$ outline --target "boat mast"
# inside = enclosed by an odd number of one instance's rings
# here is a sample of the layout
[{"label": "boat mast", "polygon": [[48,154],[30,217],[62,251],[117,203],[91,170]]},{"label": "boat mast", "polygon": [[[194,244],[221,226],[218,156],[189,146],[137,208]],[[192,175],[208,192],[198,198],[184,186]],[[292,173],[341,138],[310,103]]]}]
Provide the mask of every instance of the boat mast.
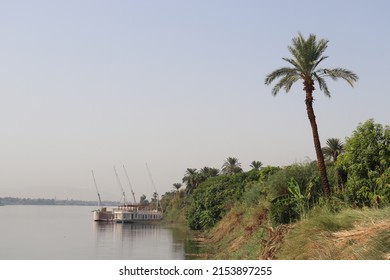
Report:
[{"label": "boat mast", "polygon": [[155,186],[154,181],[152,177],[151,173],[148,167],[147,163],[146,162],[146,167],[148,172],[151,183],[154,189],[156,194],[157,194],[157,208],[161,207],[159,208],[162,210],[163,210],[161,204],[160,205],[159,195]]},{"label": "boat mast", "polygon": [[114,171],[116,176],[117,182],[122,192],[123,201],[123,205],[126,205],[126,199],[124,190],[119,178],[118,174],[114,165],[113,169],[114,167]]},{"label": "boat mast", "polygon": [[129,177],[127,171],[125,167],[125,165],[123,165],[124,172],[126,176],[128,183],[130,187],[132,196],[133,198],[134,204],[137,204],[134,191],[133,190]]},{"label": "boat mast", "polygon": [[98,198],[98,208],[100,208],[101,204],[102,204],[100,194],[98,190],[97,184],[96,181],[93,170],[91,170],[93,179],[94,180],[94,184],[97,192]]}]

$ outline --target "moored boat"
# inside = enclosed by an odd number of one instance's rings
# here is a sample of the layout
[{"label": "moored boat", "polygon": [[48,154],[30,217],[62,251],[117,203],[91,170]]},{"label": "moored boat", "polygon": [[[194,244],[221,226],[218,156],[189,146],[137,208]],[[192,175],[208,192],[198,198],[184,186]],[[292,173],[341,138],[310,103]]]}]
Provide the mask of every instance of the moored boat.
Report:
[{"label": "moored boat", "polygon": [[163,212],[159,201],[157,192],[154,193],[155,197],[155,202],[145,205],[141,203],[137,203],[135,197],[128,175],[124,166],[123,167],[130,187],[134,202],[134,204],[127,204],[126,201],[125,192],[121,183],[117,172],[114,165],[114,170],[117,180],[119,186],[122,192],[122,200],[120,206],[111,208],[109,209],[105,207],[100,207],[101,203],[101,200],[93,171],[92,170],[92,175],[97,193],[98,197],[98,205],[99,209],[93,211],[93,217],[94,221],[99,222],[112,222],[123,223],[146,222],[150,222],[157,221],[161,220],[163,216]]},{"label": "moored boat", "polygon": [[162,219],[163,215],[162,211],[153,208],[149,206],[139,205],[125,205],[114,209],[113,214],[113,221],[119,223],[126,223],[145,222],[149,222],[158,221]]}]

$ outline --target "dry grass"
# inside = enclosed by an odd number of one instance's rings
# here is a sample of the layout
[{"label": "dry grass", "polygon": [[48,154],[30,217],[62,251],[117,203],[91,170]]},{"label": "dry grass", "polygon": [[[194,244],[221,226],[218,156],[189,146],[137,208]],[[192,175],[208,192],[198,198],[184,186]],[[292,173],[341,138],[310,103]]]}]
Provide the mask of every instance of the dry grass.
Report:
[{"label": "dry grass", "polygon": [[225,216],[207,235],[206,245],[214,254],[213,258],[218,259],[258,259],[261,253],[261,238],[263,230],[260,226],[265,222],[267,222],[267,212],[263,207],[251,208],[247,208],[240,206],[238,206],[231,209]]},{"label": "dry grass", "polygon": [[210,234],[211,241],[214,242],[218,242],[222,240],[232,232],[235,228],[239,227],[242,221],[242,218],[244,214],[244,211],[239,209],[232,209],[232,210],[228,212],[222,221],[214,228]]},{"label": "dry grass", "polygon": [[367,224],[363,225],[361,224],[354,227],[353,229],[349,230],[341,231],[333,233],[333,235],[336,239],[336,245],[341,245],[351,240],[355,240],[357,242],[363,242],[368,240],[374,236],[378,231],[389,230],[390,230],[390,220],[383,220],[385,221],[374,222],[374,220],[371,224]]},{"label": "dry grass", "polygon": [[[372,247],[376,244],[375,240],[377,236],[384,232],[390,232],[390,220],[384,220],[382,221],[369,223],[367,224],[360,224],[356,225],[353,229],[333,233],[333,238],[330,239],[334,241],[334,246],[340,250],[340,259],[360,259],[365,258],[366,255],[371,255]],[[381,254],[384,256],[380,259],[388,259],[390,252],[386,254]]]},{"label": "dry grass", "polygon": [[322,213],[318,215],[297,223],[294,229],[287,234],[285,243],[276,255],[280,259],[303,259],[334,260],[389,259],[390,255],[390,228],[389,209],[375,210],[352,210],[348,209],[338,214]]},{"label": "dry grass", "polygon": [[219,259],[289,259],[336,260],[375,259],[390,260],[390,208],[376,210],[370,209],[361,210],[347,209],[335,214],[323,209],[319,209],[310,214],[307,218],[292,225],[283,225],[276,228],[270,227],[267,217],[267,210],[261,207],[248,209],[239,207],[231,209],[221,221],[202,240],[206,247],[206,251],[210,253],[206,258]]},{"label": "dry grass", "polygon": [[264,227],[268,232],[268,236],[267,238],[262,240],[262,246],[263,246],[261,255],[260,259],[269,260],[275,259],[275,254],[282,245],[284,241],[286,235],[292,226],[286,225],[280,225],[275,229],[271,227]]}]

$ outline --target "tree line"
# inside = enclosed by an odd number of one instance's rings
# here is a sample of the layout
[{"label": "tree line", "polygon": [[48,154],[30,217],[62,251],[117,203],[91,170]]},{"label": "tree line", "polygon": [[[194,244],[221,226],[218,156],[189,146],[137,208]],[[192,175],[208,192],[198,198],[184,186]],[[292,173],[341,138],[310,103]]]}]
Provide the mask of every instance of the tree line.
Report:
[{"label": "tree line", "polygon": [[208,167],[204,167],[200,169],[190,168],[186,170],[181,183],[174,183],[172,191],[165,193],[162,197],[162,205],[168,212],[174,209],[185,216],[186,222],[191,229],[206,229],[215,225],[234,205],[242,205],[246,207],[267,207],[270,221],[275,224],[291,223],[303,217],[313,208],[326,205],[333,211],[337,211],[344,207],[371,207],[376,208],[390,205],[390,127],[381,125],[371,119],[359,125],[350,137],[346,138],[345,143],[338,138],[329,138],[321,149],[327,170],[330,187],[331,195],[325,194],[321,184],[320,172],[316,161],[297,163],[282,167],[276,166],[263,166],[260,161],[253,161],[250,170],[244,172],[238,159],[234,157],[230,157],[225,160],[221,169]]}]

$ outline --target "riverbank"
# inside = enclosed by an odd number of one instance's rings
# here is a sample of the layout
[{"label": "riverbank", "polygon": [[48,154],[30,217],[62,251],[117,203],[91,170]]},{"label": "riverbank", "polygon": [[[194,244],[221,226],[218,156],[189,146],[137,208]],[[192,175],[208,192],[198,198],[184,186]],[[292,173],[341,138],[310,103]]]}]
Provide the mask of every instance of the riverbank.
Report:
[{"label": "riverbank", "polygon": [[390,208],[378,209],[344,209],[337,213],[333,213],[324,208],[315,209],[305,218],[298,222],[287,225],[283,224],[273,228],[265,217],[266,211],[260,207],[246,210],[241,208],[234,208],[211,230],[203,235],[203,244],[204,256],[209,259],[268,259],[291,260],[390,260]]}]

